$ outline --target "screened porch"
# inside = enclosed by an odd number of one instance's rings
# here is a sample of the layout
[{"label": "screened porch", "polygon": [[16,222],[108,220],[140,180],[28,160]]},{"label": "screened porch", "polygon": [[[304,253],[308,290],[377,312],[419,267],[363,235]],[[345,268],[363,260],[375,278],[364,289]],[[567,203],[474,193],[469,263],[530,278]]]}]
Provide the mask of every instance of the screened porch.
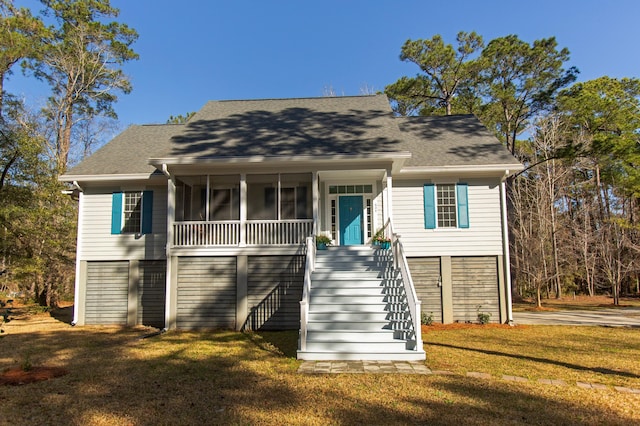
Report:
[{"label": "screened porch", "polygon": [[245,246],[276,245],[298,245],[303,243],[306,237],[313,234],[314,220],[312,173],[292,173],[286,174],[209,175],[189,176],[175,176],[175,218],[172,231],[172,247]]}]

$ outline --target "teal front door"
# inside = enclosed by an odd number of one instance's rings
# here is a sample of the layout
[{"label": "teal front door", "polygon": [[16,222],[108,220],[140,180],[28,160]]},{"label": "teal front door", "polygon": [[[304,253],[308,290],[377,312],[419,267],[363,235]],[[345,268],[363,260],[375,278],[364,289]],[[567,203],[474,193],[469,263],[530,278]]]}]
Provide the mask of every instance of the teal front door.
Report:
[{"label": "teal front door", "polygon": [[355,245],[364,244],[362,228],[363,201],[361,196],[340,196],[339,201],[340,241],[341,245]]}]

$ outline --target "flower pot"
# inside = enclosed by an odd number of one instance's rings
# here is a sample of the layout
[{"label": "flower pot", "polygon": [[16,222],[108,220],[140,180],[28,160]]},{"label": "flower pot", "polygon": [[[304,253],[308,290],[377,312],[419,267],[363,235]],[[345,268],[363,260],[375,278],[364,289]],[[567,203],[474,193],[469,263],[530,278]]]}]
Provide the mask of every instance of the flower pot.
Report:
[{"label": "flower pot", "polygon": [[322,242],[317,242],[316,245],[317,250],[326,250],[327,248],[327,244]]},{"label": "flower pot", "polygon": [[389,241],[382,241],[380,244],[381,248],[384,249],[390,249],[391,245],[391,242]]}]

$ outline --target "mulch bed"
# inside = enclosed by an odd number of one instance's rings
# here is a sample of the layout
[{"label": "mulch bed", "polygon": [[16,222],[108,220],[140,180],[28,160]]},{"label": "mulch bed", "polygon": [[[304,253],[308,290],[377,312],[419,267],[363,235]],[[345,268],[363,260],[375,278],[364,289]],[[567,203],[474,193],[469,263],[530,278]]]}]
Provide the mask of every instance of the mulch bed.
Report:
[{"label": "mulch bed", "polygon": [[36,366],[31,368],[27,371],[20,367],[16,367],[6,370],[0,374],[0,385],[21,385],[48,380],[54,378],[63,376],[69,373],[66,369],[59,367]]}]

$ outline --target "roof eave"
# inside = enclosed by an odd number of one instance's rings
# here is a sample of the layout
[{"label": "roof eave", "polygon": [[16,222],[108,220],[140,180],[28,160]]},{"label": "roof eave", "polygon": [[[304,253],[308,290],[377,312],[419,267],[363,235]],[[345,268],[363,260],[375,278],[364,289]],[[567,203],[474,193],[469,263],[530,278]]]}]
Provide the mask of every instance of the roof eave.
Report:
[{"label": "roof eave", "polygon": [[514,163],[510,164],[467,165],[435,166],[421,166],[405,167],[400,171],[400,175],[405,176],[418,174],[423,175],[448,176],[489,177],[508,177],[524,169],[523,165],[519,163]]},{"label": "roof eave", "polygon": [[363,154],[343,154],[321,155],[257,156],[217,157],[179,157],[153,158],[149,159],[149,163],[157,168],[161,168],[163,164],[167,165],[214,164],[241,164],[264,163],[293,162],[315,162],[338,161],[378,160],[382,159],[397,160],[405,160],[411,158],[411,153],[404,151],[402,152],[375,152]]},{"label": "roof eave", "polygon": [[138,180],[148,180],[167,179],[161,174],[157,173],[141,173],[119,174],[107,174],[85,175],[77,175],[67,174],[59,176],[58,180],[62,182],[113,182]]}]

